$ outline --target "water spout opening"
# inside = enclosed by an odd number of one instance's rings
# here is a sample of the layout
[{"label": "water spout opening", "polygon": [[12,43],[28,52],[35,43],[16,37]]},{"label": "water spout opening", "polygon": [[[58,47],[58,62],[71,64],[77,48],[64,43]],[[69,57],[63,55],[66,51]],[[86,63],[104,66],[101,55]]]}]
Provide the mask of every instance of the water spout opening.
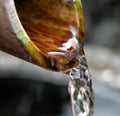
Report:
[{"label": "water spout opening", "polygon": [[[14,0],[16,8],[18,15],[23,27],[24,27],[25,31],[33,43],[46,60],[48,65],[50,65],[46,67],[49,67],[57,71],[61,71],[75,67],[77,67],[79,63],[79,60],[80,48],[78,48],[83,41],[79,41],[84,38],[80,38],[79,33],[79,16],[75,6],[72,0],[66,1],[68,2],[63,2],[63,0],[45,0],[47,1],[41,0]],[[73,30],[70,29],[74,29],[74,31],[76,31],[73,36]],[[74,40],[73,38],[74,35]]]}]

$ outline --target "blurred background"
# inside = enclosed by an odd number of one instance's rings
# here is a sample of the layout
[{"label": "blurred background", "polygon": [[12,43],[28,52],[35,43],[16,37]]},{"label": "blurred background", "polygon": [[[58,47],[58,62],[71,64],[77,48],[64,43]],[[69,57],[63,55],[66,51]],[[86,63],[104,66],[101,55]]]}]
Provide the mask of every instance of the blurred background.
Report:
[{"label": "blurred background", "polygon": [[[94,116],[119,116],[120,114],[120,55],[120,43],[119,45],[120,39],[120,0],[82,0],[83,7],[85,19],[86,37],[85,51],[90,71],[92,75],[93,83],[93,87],[95,95],[95,105]],[[72,116],[70,104],[70,100],[68,90],[68,79],[65,75],[56,73],[52,73],[41,68],[9,55],[0,51],[0,116],[59,116]]]}]

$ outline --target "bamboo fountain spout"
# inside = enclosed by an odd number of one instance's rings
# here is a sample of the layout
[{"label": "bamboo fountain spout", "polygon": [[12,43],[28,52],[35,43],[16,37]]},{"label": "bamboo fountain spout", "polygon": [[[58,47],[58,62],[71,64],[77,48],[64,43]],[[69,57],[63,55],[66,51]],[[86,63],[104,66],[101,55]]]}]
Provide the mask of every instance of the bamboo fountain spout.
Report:
[{"label": "bamboo fountain spout", "polygon": [[93,94],[91,76],[89,72],[83,48],[84,44],[84,21],[81,4],[80,0],[0,0],[0,50],[7,52],[32,63],[53,71],[60,71],[69,74],[70,80],[69,88],[71,96],[72,108],[73,116],[92,116],[93,114],[94,99]]},{"label": "bamboo fountain spout", "polygon": [[76,1],[68,0],[56,0],[48,0],[45,2],[42,0],[39,1],[35,0],[4,0],[0,0],[0,49],[23,59],[41,66],[47,68],[57,71],[63,71],[70,68],[75,67],[79,64],[79,54],[84,54],[83,50],[84,36],[84,29],[83,16],[81,10],[80,4],[75,4],[72,3]]}]

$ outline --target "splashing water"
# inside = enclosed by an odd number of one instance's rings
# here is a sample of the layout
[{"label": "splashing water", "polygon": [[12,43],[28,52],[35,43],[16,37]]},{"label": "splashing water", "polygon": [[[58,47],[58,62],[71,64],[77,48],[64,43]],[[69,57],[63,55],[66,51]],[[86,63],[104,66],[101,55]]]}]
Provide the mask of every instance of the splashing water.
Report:
[{"label": "splashing water", "polygon": [[71,92],[71,96],[72,108],[73,116],[93,116],[94,99],[94,95],[93,93],[92,86],[91,75],[88,69],[87,62],[85,56],[82,56],[80,59],[80,63],[81,65],[79,67],[71,69],[70,74],[71,80],[70,85],[69,87]]}]

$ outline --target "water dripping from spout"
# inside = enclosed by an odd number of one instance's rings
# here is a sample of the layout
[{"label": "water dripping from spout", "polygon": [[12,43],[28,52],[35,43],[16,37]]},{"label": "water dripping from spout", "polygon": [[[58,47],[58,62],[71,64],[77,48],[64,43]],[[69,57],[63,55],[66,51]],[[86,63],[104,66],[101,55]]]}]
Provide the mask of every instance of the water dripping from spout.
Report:
[{"label": "water dripping from spout", "polygon": [[76,68],[71,69],[70,74],[71,82],[70,80],[69,86],[69,90],[71,94],[71,100],[72,108],[73,116],[93,116],[94,99],[93,89],[92,88],[92,84],[91,75],[88,68],[87,63],[85,56],[82,56],[80,59],[80,66]]}]

